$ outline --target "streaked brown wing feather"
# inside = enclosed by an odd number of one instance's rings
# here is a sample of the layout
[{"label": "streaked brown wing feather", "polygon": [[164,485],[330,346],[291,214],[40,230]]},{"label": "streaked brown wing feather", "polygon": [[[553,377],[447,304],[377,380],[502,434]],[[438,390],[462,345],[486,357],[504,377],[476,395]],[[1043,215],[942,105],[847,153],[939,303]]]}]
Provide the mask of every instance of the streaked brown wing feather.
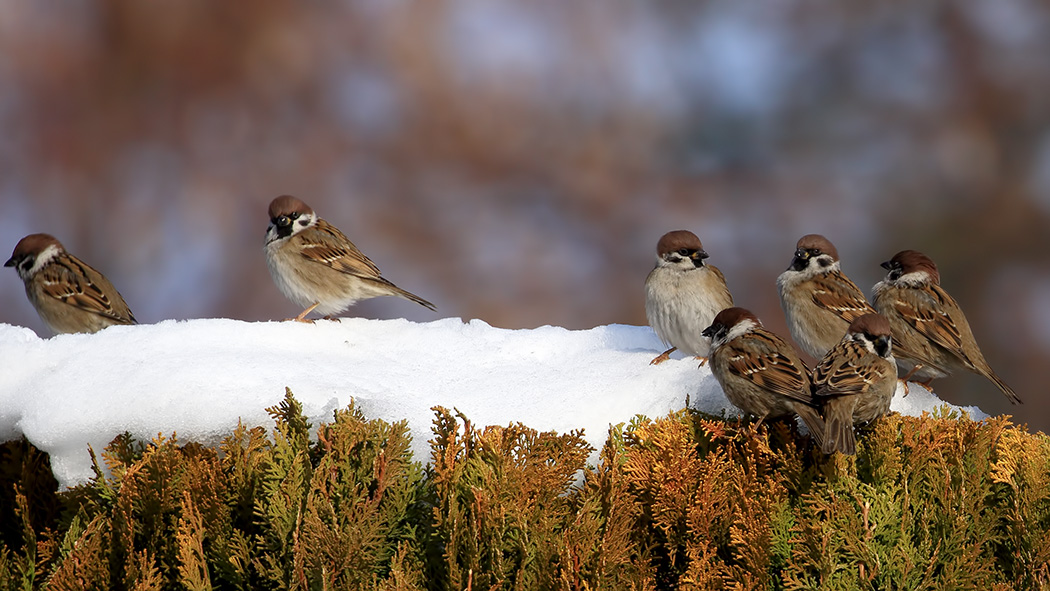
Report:
[{"label": "streaked brown wing feather", "polygon": [[719,268],[712,265],[705,265],[712,270],[715,275],[720,279],[720,294],[722,301],[728,301],[730,307],[733,305],[733,299],[731,293],[726,283],[724,275]]},{"label": "streaked brown wing feather", "polygon": [[899,290],[894,306],[902,319],[911,327],[931,341],[944,348],[961,358],[967,359],[962,347],[962,336],[955,323],[946,311],[958,307],[950,296],[938,286],[932,285],[930,291],[915,289]]},{"label": "streaked brown wing feather", "polygon": [[773,393],[792,399],[808,403],[811,399],[809,394],[808,369],[800,359],[794,359],[784,354],[784,348],[789,346],[775,335],[766,331],[754,331],[747,336],[756,347],[758,356],[748,355],[736,345],[736,340],[726,344],[730,349],[728,359],[728,368],[731,373],[752,381]]},{"label": "streaked brown wing feather", "polygon": [[819,306],[835,313],[848,322],[851,322],[862,315],[875,312],[874,308],[869,303],[860,290],[853,282],[842,274],[831,273],[822,277],[822,281],[826,283],[826,287],[822,287],[819,281],[813,291],[813,301]]},{"label": "streaked brown wing feather", "polygon": [[[97,271],[67,252],[40,271],[42,282],[41,290],[43,294],[85,311],[107,317],[123,323],[135,323],[136,321],[127,304],[108,280]],[[116,295],[113,301],[106,294],[107,290]]]},{"label": "streaked brown wing feather", "polygon": [[[846,343],[847,351],[843,351],[838,347],[821,362],[814,371],[813,380],[815,395],[819,397],[828,397],[865,394],[870,391],[873,386],[884,378],[885,364],[864,362],[864,358],[872,354],[854,343]],[[854,366],[849,360],[857,360]]]},{"label": "streaked brown wing feather", "polygon": [[342,232],[324,220],[319,218],[316,226],[297,235],[298,239],[304,242],[301,254],[304,258],[327,266],[343,273],[354,275],[364,278],[376,280],[381,279],[381,273],[378,267],[353,244]]}]

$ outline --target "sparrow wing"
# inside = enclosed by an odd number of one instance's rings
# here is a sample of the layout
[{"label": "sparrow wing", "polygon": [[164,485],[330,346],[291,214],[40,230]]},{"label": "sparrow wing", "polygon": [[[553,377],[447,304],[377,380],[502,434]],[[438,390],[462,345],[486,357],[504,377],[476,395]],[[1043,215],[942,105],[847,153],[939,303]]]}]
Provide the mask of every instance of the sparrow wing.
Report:
[{"label": "sparrow wing", "polygon": [[748,343],[748,348],[744,349],[742,339],[735,339],[723,346],[729,348],[728,368],[731,373],[753,382],[768,391],[788,398],[806,403],[811,402],[808,368],[787,343],[771,332],[763,330],[754,330],[744,337]]},{"label": "sparrow wing", "polygon": [[829,353],[814,370],[813,379],[814,394],[818,397],[835,397],[864,394],[872,390],[875,385],[882,382],[890,371],[896,376],[896,367],[889,363],[880,363],[873,359],[873,355],[855,342],[842,342]]},{"label": "sparrow wing", "polygon": [[952,316],[953,311],[961,316],[961,311],[950,295],[937,285],[930,285],[925,288],[907,289],[898,290],[893,305],[902,320],[909,326],[938,346],[942,347],[961,359],[968,359],[962,347],[963,337]]},{"label": "sparrow wing", "polygon": [[324,265],[332,269],[376,284],[380,284],[394,295],[399,295],[435,311],[434,304],[397,286],[382,276],[380,269],[349,240],[339,229],[322,219],[318,219],[315,226],[296,234],[294,238],[300,242],[300,255],[310,261]]},{"label": "sparrow wing", "polygon": [[56,258],[39,272],[41,292],[45,295],[82,310],[112,319],[123,324],[133,324],[137,322],[128,306],[112,284],[100,273],[73,255],[66,253]]},{"label": "sparrow wing", "polygon": [[315,226],[296,235],[302,246],[300,250],[301,255],[308,260],[325,265],[340,272],[371,280],[377,280],[387,283],[381,276],[380,269],[365,255],[338,229],[322,219],[318,219]]},{"label": "sparrow wing", "polygon": [[859,288],[846,276],[838,272],[833,272],[817,277],[812,293],[814,304],[833,312],[849,323],[862,315],[875,312]]},{"label": "sparrow wing", "polygon": [[726,302],[728,303],[724,307],[732,307],[733,303],[733,299],[730,291],[728,288],[724,275],[720,269],[712,265],[704,265],[707,267],[715,274],[719,281],[718,284],[718,297],[717,301]]}]

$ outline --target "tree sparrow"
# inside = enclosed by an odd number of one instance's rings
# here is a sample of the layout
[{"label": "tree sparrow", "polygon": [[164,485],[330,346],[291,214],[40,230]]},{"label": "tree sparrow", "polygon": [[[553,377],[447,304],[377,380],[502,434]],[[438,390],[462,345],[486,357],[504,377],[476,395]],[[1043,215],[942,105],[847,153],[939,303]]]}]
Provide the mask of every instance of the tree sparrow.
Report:
[{"label": "tree sparrow", "polygon": [[680,230],[667,233],[660,238],[657,247],[656,264],[645,280],[647,321],[660,339],[671,348],[652,360],[650,364],[657,364],[667,360],[675,349],[696,357],[707,357],[710,347],[710,340],[701,334],[718,312],[733,305],[733,300],[722,273],[718,268],[704,263],[708,257],[698,237],[690,231]]},{"label": "tree sparrow", "polygon": [[849,455],[857,453],[853,428],[854,424],[869,422],[889,412],[890,403],[896,390],[897,370],[891,349],[891,329],[888,320],[879,314],[867,314],[854,319],[842,340],[828,352],[814,370],[812,378],[815,401],[821,404],[826,427],[822,451],[827,454],[838,452]]},{"label": "tree sparrow", "polygon": [[1016,393],[995,374],[980,351],[967,320],[958,304],[939,284],[940,278],[936,265],[928,256],[913,250],[903,250],[881,266],[889,270],[886,278],[873,287],[874,306],[889,320],[893,335],[895,355],[898,364],[906,373],[904,380],[914,376],[927,385],[934,379],[944,377],[959,369],[967,370],[983,376],[991,381],[1015,404],[1022,402]]},{"label": "tree sparrow", "polygon": [[839,258],[836,248],[823,235],[811,234],[800,238],[790,265],[777,279],[780,300],[792,338],[803,350],[817,359],[821,358],[841,340],[851,322],[862,315],[875,312],[859,288],[841,271]]},{"label": "tree sparrow", "polygon": [[822,445],[825,432],[824,423],[813,403],[809,370],[792,346],[775,334],[763,328],[757,317],[745,308],[731,307],[719,312],[703,334],[712,339],[710,358],[711,370],[731,403],[741,409],[759,418],[759,424],[767,418],[800,415],[818,445]]},{"label": "tree sparrow", "polygon": [[305,308],[294,320],[311,323],[305,316],[315,310],[324,315],[338,314],[360,300],[383,296],[400,296],[435,311],[435,305],[400,288],[381,276],[379,268],[366,256],[338,229],[316,215],[313,209],[295,197],[286,195],[275,198],[269,205],[270,223],[266,232],[265,251],[269,270],[279,290],[294,303]]},{"label": "tree sparrow", "polygon": [[54,334],[71,333],[93,333],[112,325],[129,325],[137,323],[129,307],[113,285],[99,272],[68,252],[57,239],[47,234],[31,234],[21,239],[17,244],[10,259],[5,262],[4,267],[14,267],[24,284],[27,296],[42,320]]}]

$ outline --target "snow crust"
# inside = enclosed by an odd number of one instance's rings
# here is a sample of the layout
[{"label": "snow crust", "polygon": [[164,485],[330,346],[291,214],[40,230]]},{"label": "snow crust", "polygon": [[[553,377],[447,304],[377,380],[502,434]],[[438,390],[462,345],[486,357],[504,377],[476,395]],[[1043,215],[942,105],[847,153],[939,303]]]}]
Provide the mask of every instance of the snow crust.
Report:
[{"label": "snow crust", "polygon": [[[369,418],[409,421],[416,460],[428,461],[434,405],[458,409],[476,425],[522,423],[537,430],[565,432],[580,428],[596,450],[604,443],[609,426],[641,414],[655,418],[686,406],[714,414],[737,415],[707,367],[681,355],[655,367],[648,362],[664,348],[649,327],[609,325],[586,330],[570,330],[554,326],[517,330],[495,328],[482,321],[451,318],[430,322],[346,318],[335,321],[254,323],[225,319],[172,320],[150,325],[112,327],[92,335],[61,335],[43,340],[27,328],[0,323],[0,441],[23,436],[51,456],[52,468],[62,488],[91,479],[89,444],[99,453],[114,436],[126,431],[143,441],[175,432],[180,440],[216,444],[242,421],[249,426],[274,426],[264,409],[280,402],[289,386],[313,424],[330,421],[333,411],[355,401]],[[899,385],[891,410],[914,416],[946,404],[914,383],[906,399]],[[974,420],[987,417],[977,407],[964,407]]]}]

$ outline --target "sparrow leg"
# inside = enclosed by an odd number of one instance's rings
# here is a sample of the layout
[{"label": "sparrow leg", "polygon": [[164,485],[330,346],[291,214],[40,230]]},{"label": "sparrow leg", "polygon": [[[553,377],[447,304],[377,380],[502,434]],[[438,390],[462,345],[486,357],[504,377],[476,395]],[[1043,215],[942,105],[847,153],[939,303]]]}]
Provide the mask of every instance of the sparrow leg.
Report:
[{"label": "sparrow leg", "polygon": [[702,367],[707,363],[708,359],[707,357],[700,356],[696,356],[693,358],[700,361],[698,368]]},{"label": "sparrow leg", "polygon": [[912,369],[907,372],[905,376],[901,379],[906,382],[918,371],[924,367],[924,365],[920,363],[915,365]]},{"label": "sparrow leg", "polygon": [[313,324],[315,321],[311,319],[306,319],[305,317],[316,308],[318,307],[320,302],[318,302],[309,307],[299,314],[297,317],[293,318],[285,319],[285,321],[294,321]]},{"label": "sparrow leg", "polygon": [[657,365],[663,362],[668,360],[671,353],[677,349],[676,347],[672,347],[661,354],[650,361],[650,365]]},{"label": "sparrow leg", "polygon": [[766,417],[762,416],[763,417],[759,417],[758,421],[752,424],[752,432],[756,434],[757,434],[759,429],[763,424]]},{"label": "sparrow leg", "polygon": [[[905,390],[905,396],[907,396],[909,392],[908,381],[916,372],[924,367],[923,364],[920,363],[913,366],[900,380],[903,381]],[[928,385],[929,381],[927,383],[922,385]],[[923,382],[917,382],[921,384]]]}]

